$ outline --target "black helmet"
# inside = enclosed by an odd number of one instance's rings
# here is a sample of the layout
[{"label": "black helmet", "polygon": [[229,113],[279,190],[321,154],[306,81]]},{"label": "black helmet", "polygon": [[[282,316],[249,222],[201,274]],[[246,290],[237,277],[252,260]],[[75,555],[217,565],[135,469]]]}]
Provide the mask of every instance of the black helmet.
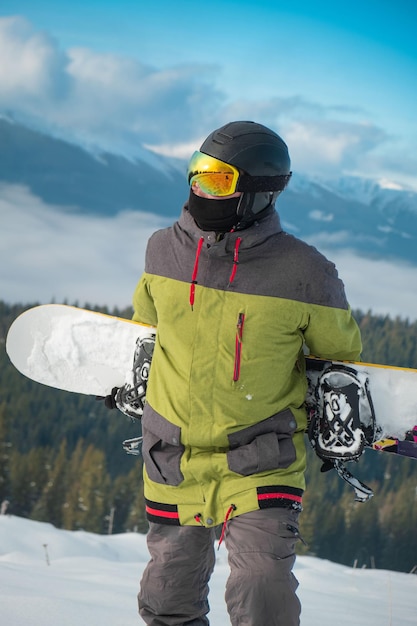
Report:
[{"label": "black helmet", "polygon": [[290,168],[291,164],[287,146],[280,136],[270,129],[258,123],[250,121],[237,121],[231,122],[212,132],[203,143],[199,151],[238,168],[241,173],[238,184],[236,189],[243,192],[237,208],[238,228],[245,228],[260,217],[260,213],[272,207],[276,198],[286,186],[291,176]]},{"label": "black helmet", "polygon": [[[248,121],[235,121],[227,124],[219,129],[212,132],[202,144],[200,151],[236,167],[251,177],[271,177],[269,190],[264,187],[264,191],[281,191],[286,185],[290,171],[290,159],[287,146],[283,140],[275,132],[260,124]],[[282,177],[280,181],[274,180],[277,176]],[[266,180],[263,186],[268,184]]]}]

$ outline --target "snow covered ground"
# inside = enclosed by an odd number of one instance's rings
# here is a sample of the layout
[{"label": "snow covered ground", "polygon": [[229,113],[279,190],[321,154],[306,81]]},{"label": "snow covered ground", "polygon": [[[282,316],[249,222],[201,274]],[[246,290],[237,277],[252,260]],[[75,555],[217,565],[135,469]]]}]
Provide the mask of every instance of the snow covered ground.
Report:
[{"label": "snow covered ground", "polygon": [[[2,624],[13,626],[131,626],[142,623],[137,616],[136,594],[141,573],[147,560],[145,536],[137,534],[102,536],[81,531],[73,532],[59,530],[48,524],[4,515],[0,517],[0,615]],[[411,626],[417,623],[416,597],[417,591],[417,576],[380,570],[353,569],[311,557],[298,557],[295,573],[300,582],[299,595],[303,606],[301,626]],[[223,598],[225,582],[228,574],[227,555],[223,545],[218,553],[218,559],[211,583],[211,609],[210,618],[212,626],[226,626],[229,622]]]}]

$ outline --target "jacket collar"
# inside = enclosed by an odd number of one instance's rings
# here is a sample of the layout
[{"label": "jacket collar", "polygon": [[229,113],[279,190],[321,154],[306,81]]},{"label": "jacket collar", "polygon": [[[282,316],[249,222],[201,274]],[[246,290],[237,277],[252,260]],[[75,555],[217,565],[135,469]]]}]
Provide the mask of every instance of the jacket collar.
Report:
[{"label": "jacket collar", "polygon": [[187,209],[187,202],[183,208],[178,223],[179,227],[190,235],[194,239],[198,240],[203,238],[206,243],[227,250],[233,247],[237,238],[241,238],[241,248],[246,249],[257,246],[274,235],[282,232],[281,222],[278,213],[275,211],[258,222],[256,222],[247,228],[239,231],[226,233],[223,238],[217,242],[217,236],[215,232],[201,230],[197,225]]}]

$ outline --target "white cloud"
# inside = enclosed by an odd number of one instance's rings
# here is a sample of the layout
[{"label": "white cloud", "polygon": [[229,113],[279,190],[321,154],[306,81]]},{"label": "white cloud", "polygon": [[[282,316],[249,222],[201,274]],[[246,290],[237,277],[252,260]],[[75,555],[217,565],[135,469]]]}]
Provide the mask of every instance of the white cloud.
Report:
[{"label": "white cloud", "polygon": [[[324,105],[317,101],[308,100],[301,96],[275,97],[268,100],[258,100],[255,93],[253,99],[241,99],[228,103],[222,110],[223,121],[235,119],[253,119],[273,128],[283,137],[289,147],[293,170],[311,175],[338,177],[342,174],[347,174],[380,178],[381,176],[392,179],[392,184],[405,180],[404,173],[413,165],[414,155],[410,153],[409,158],[404,158],[404,148],[401,157],[394,162],[392,158],[393,145],[397,140],[390,137],[388,132],[374,123],[370,113],[358,108],[335,105]],[[387,145],[389,150],[385,152]]]},{"label": "white cloud", "polygon": [[[202,75],[209,76],[211,68],[198,68],[193,65],[158,69],[142,64],[138,61],[109,54],[99,54],[86,49],[73,49],[68,52],[70,59],[68,72],[72,78],[74,87],[72,97],[76,106],[64,110],[65,121],[69,122],[86,133],[99,130],[106,135],[113,131],[120,134],[129,133],[141,141],[184,140],[184,134],[194,130],[198,115],[206,115],[210,104],[215,102],[217,95],[214,87],[208,98],[209,90],[201,80]],[[101,105],[97,109],[97,101]]]},{"label": "white cloud", "polygon": [[222,69],[209,62],[155,67],[135,59],[83,48],[61,49],[59,43],[48,34],[37,30],[22,17],[8,17],[0,19],[0,112],[13,112],[16,118],[50,130],[62,137],[133,157],[144,143],[161,153],[187,157],[211,130],[233,119],[253,119],[276,129],[288,143],[294,170],[324,177],[337,176],[346,173],[388,178],[392,183],[405,182],[415,187],[415,151],[409,138],[394,138],[372,121],[372,113],[353,107],[343,107],[336,102],[330,106],[297,95],[265,99],[251,91],[251,85],[243,85],[234,98],[222,91]]},{"label": "white cloud", "polygon": [[309,217],[314,220],[316,221],[329,222],[333,221],[334,217],[334,213],[327,213],[323,211],[319,210],[314,210],[309,213]]},{"label": "white cloud", "polygon": [[347,297],[353,309],[359,309],[365,312],[369,310],[376,314],[388,315],[395,317],[408,318],[412,321],[417,320],[417,292],[409,286],[417,284],[417,267],[410,264],[400,262],[396,263],[380,259],[373,259],[359,256],[347,248],[341,248],[337,250],[320,245],[311,238],[310,243],[318,245],[321,252],[336,264],[340,277],[344,281]]},{"label": "white cloud", "polygon": [[33,120],[67,136],[109,148],[114,144],[124,150],[143,143],[172,143],[189,139],[199,130],[202,117],[208,124],[215,123],[212,111],[217,111],[222,97],[214,85],[215,68],[211,65],[180,65],[161,69],[143,64],[136,60],[79,48],[62,51],[55,40],[43,32],[38,32],[22,17],[0,18],[0,109],[13,111],[18,118]]},{"label": "white cloud", "polygon": [[198,139],[186,143],[164,144],[153,145],[149,144],[145,144],[144,147],[158,154],[170,157],[173,157],[181,159],[188,159],[192,155],[194,151],[199,149],[205,138],[204,135]]},{"label": "white cloud", "polygon": [[144,256],[147,239],[155,230],[169,223],[165,220],[150,214],[134,212],[124,212],[110,218],[90,216],[74,213],[63,213],[61,209],[46,205],[23,187],[2,185],[0,189],[0,219],[2,226],[2,235],[0,241],[0,261],[3,268],[8,268],[0,275],[0,298],[10,302],[49,302],[54,298],[58,303],[66,299],[72,302],[126,306],[130,304],[134,288],[144,267]]},{"label": "white cloud", "polygon": [[[2,236],[0,240],[0,264],[8,270],[0,273],[0,298],[11,303],[49,302],[53,299],[58,302],[65,301],[123,307],[130,304],[134,288],[143,269],[146,242],[153,231],[167,225],[171,222],[151,214],[124,212],[112,217],[99,217],[74,213],[63,213],[61,209],[46,205],[23,187],[2,185],[0,189],[0,219],[2,226]],[[348,249],[325,248],[325,241],[310,240],[329,258],[334,261],[345,284],[348,297],[353,308],[417,320],[417,294],[409,285],[417,285],[417,268],[411,265],[390,263],[386,261],[360,258]],[[343,246],[343,237],[339,243]]]},{"label": "white cloud", "polygon": [[365,157],[369,163],[372,160],[370,156],[373,150],[385,142],[387,138],[383,130],[367,122],[355,122],[332,119],[310,119],[292,120],[287,124],[285,137],[291,148],[292,160],[298,169],[314,174],[325,171],[339,176],[341,172],[352,173],[363,170],[362,164]]},{"label": "white cloud", "polygon": [[19,17],[0,18],[0,90],[2,103],[11,106],[15,105],[22,99],[27,98],[26,106],[32,107],[35,102],[46,101],[62,92],[62,88],[67,82],[66,72],[67,58],[59,49],[55,41],[45,33],[36,32],[27,20]]}]

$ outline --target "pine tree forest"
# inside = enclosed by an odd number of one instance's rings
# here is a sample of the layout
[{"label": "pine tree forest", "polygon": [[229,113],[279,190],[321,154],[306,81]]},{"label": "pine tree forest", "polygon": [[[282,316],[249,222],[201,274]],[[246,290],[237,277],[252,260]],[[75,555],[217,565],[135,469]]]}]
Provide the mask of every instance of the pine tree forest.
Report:
[{"label": "pine tree forest", "polygon": [[[140,434],[140,423],[133,423],[116,410],[110,411],[94,398],[56,390],[33,382],[18,373],[10,363],[4,349],[5,338],[10,324],[23,311],[33,305],[10,305],[0,301],[0,473],[0,504],[2,512],[51,523],[57,527],[72,530],[81,529],[97,533],[147,532],[147,524],[144,512],[141,457],[126,455],[121,444],[123,440]],[[383,568],[410,573],[417,565],[417,461],[380,452],[367,451],[351,471],[374,490],[375,496],[366,503],[355,503],[353,490],[332,471],[321,473],[322,464],[308,446],[307,487],[301,519],[301,533],[305,543],[299,542],[298,553],[311,555],[348,565]],[[364,361],[417,368],[417,322],[356,311],[355,316],[362,332]],[[85,307],[128,318],[132,315],[130,310],[107,310],[86,304]]]}]

